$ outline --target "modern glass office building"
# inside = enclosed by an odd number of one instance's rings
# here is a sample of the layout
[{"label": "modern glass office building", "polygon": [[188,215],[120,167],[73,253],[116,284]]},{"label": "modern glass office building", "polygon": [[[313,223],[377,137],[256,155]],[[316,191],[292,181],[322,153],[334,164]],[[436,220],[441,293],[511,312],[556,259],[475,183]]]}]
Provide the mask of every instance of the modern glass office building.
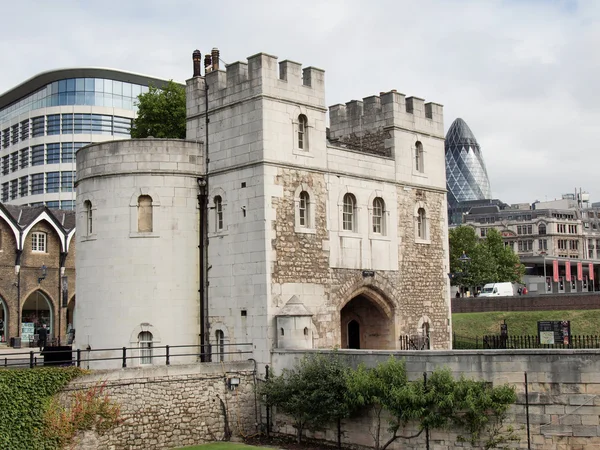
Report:
[{"label": "modern glass office building", "polygon": [[459,202],[478,200],[491,199],[492,197],[489,179],[479,144],[467,124],[461,118],[457,118],[450,127],[446,136],[445,147],[445,154],[448,197],[448,208],[454,208]]},{"label": "modern glass office building", "polygon": [[132,120],[136,114],[135,103],[139,94],[147,92],[149,84],[160,88],[166,84],[167,80],[111,69],[97,68],[74,68],[55,70],[41,73],[0,95],[0,202],[22,205],[45,205],[51,208],[74,209],[75,151],[90,143],[129,138]]}]

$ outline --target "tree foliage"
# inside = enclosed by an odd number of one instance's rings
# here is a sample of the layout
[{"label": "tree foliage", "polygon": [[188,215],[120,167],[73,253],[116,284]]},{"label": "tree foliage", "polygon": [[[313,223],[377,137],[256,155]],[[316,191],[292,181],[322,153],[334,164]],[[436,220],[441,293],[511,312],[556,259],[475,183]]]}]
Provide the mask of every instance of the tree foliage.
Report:
[{"label": "tree foliage", "polygon": [[[473,286],[478,286],[494,282],[520,282],[525,270],[518,257],[514,252],[511,247],[505,246],[501,234],[495,229],[489,229],[485,238],[481,240],[477,237],[473,228],[468,226],[460,226],[450,230],[449,235],[450,259],[450,272],[456,275],[452,280],[452,285]],[[471,259],[468,263],[463,263],[459,259],[463,253]]]},{"label": "tree foliage", "polygon": [[297,442],[301,442],[304,429],[317,429],[328,423],[336,422],[350,415],[353,406],[357,403],[350,400],[346,387],[350,369],[338,355],[327,357],[322,355],[304,356],[296,368],[283,371],[281,375],[276,377],[272,376],[263,384],[259,388],[259,394],[263,395],[265,403],[269,406],[276,406],[284,413],[292,417],[297,433]]},{"label": "tree foliage", "polygon": [[[448,369],[437,369],[426,380],[409,381],[404,361],[393,357],[371,369],[361,365],[355,370],[348,368],[338,355],[328,356],[305,357],[296,368],[284,371],[281,376],[271,378],[258,389],[268,405],[273,406],[292,417],[300,442],[304,428],[318,428],[350,416],[355,411],[371,411],[375,421],[371,432],[376,450],[384,450],[398,439],[411,439],[420,436],[425,429],[451,429],[459,432],[458,440],[468,442],[480,448],[493,448],[516,439],[512,429],[502,427],[508,408],[517,400],[514,387],[507,385],[495,387],[488,383],[461,378],[456,381]],[[412,424],[411,433],[406,430]]]},{"label": "tree foliage", "polygon": [[184,87],[176,83],[171,80],[166,86],[161,89],[150,85],[148,92],[139,95],[137,105],[138,109],[137,116],[133,121],[131,131],[131,138],[146,138],[151,136],[157,138],[168,138],[185,139],[186,135],[186,100]]}]

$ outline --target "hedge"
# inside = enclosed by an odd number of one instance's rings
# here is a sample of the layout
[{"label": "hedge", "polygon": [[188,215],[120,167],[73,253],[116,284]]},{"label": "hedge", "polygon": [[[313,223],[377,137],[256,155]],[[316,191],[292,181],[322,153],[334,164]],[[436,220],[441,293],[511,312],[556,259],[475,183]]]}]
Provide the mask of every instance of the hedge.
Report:
[{"label": "hedge", "polygon": [[44,413],[53,395],[57,393],[71,380],[84,373],[81,369],[73,367],[65,368],[8,369],[0,369],[0,449],[23,450],[37,449],[42,450],[48,450],[56,448],[56,443],[44,436]]}]

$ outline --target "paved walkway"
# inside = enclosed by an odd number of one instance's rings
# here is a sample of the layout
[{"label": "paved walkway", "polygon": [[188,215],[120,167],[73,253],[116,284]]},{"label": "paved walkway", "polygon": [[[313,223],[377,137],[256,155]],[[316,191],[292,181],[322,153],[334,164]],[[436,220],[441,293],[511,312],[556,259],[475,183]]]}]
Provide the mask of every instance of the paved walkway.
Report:
[{"label": "paved walkway", "polygon": [[34,351],[34,365],[39,365],[43,364],[43,356],[40,355],[39,348],[33,348],[25,347],[17,349],[4,345],[0,345],[0,368],[9,367],[7,368],[25,367],[29,367],[30,363],[30,352]]}]

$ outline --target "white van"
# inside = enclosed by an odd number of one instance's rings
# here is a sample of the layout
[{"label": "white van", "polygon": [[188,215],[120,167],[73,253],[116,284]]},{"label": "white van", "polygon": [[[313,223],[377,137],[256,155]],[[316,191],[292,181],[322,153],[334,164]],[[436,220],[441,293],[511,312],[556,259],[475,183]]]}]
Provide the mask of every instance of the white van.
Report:
[{"label": "white van", "polygon": [[507,296],[514,296],[514,290],[513,286],[511,282],[502,282],[500,283],[489,283],[484,286],[479,297]]}]

